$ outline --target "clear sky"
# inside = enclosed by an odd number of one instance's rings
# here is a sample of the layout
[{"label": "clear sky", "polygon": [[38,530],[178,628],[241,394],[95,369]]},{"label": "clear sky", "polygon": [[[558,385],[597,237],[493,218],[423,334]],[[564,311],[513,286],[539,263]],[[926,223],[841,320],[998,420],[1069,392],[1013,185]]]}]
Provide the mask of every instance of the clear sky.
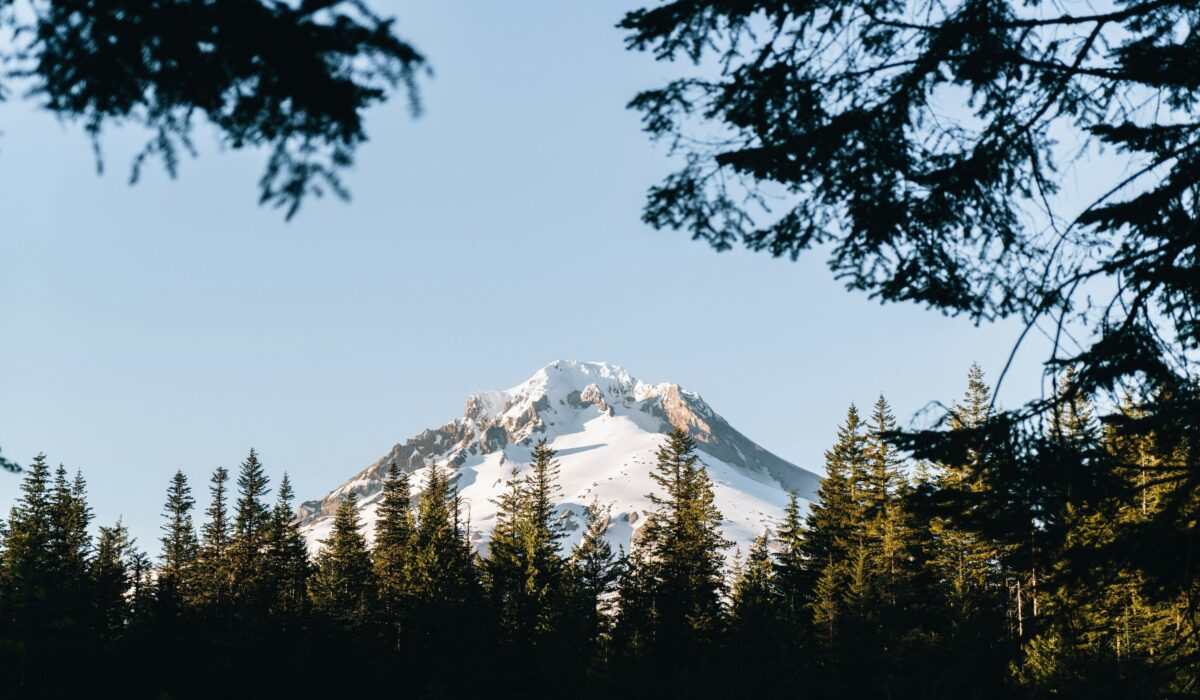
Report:
[{"label": "clear sky", "polygon": [[[127,186],[128,164],[142,134],[117,130],[104,137],[107,173],[98,178],[84,134],[18,101],[0,104],[0,444],[6,457],[26,464],[38,451],[85,474],[99,522],[123,517],[146,549],[157,555],[159,514],[169,476],[183,468],[203,506],[212,468],[237,465],[254,445],[274,478],[288,470],[301,500],[319,497],[403,439],[459,416],[469,391],[515,385],[555,358],[617,362],[645,382],[674,381],[696,391],[749,438],[800,466],[817,467],[850,400],[867,405],[883,391],[905,421],[930,401],[960,396],[969,362],[978,361],[994,379],[1018,335],[1012,323],[982,328],[911,306],[881,306],[834,283],[819,254],[796,263],[743,252],[719,254],[683,234],[652,231],[638,219],[645,190],[672,167],[666,153],[641,134],[637,116],[623,107],[638,89],[657,85],[669,70],[645,55],[625,52],[616,23],[624,5],[610,2],[443,2],[380,4],[398,15],[400,31],[428,55],[436,75],[423,83],[424,114],[413,122],[399,100],[369,114],[370,141],[347,179],[354,201],[311,201],[292,222],[255,204],[262,154],[223,154],[202,131],[200,159],[185,161],[175,182],[152,168],[137,187]],[[1010,406],[1036,390],[1040,350],[1031,350],[1000,396]],[[6,515],[18,491],[19,477],[0,475],[0,509]]]}]

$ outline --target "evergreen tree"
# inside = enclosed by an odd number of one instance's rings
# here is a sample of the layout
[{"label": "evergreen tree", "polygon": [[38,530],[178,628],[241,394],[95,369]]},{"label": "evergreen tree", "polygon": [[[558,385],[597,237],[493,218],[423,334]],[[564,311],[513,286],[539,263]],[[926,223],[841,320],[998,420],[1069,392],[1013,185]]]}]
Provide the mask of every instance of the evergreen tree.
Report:
[{"label": "evergreen tree", "polygon": [[716,506],[711,480],[695,453],[695,443],[685,431],[675,428],[657,453],[657,462],[651,476],[662,492],[647,495],[657,508],[649,517],[637,546],[644,548],[651,584],[652,603],[655,613],[651,653],[677,669],[689,668],[697,672],[722,631],[724,616],[722,599],[725,592],[722,551],[730,545],[717,530],[723,519]]},{"label": "evergreen tree", "polygon": [[56,470],[50,502],[51,533],[49,545],[54,566],[54,577],[62,598],[59,603],[79,600],[84,594],[87,565],[91,542],[87,529],[92,517],[86,501],[86,485],[81,474],[77,472],[73,480],[68,482],[65,468],[61,465]]},{"label": "evergreen tree", "polygon": [[406,636],[413,646],[415,663],[420,663],[419,671],[432,684],[461,682],[454,661],[444,653],[445,648],[456,647],[465,654],[483,641],[480,625],[481,589],[474,553],[460,515],[461,504],[442,467],[433,461],[426,469],[425,479],[417,504],[418,517],[413,542],[411,577],[412,612]]},{"label": "evergreen tree", "polygon": [[194,527],[191,512],[195,502],[186,477],[182,471],[176,471],[168,488],[163,514],[166,521],[162,527],[163,533],[161,540],[162,551],[157,581],[158,595],[168,614],[177,614],[184,601],[194,600],[196,593],[196,571],[199,546]]},{"label": "evergreen tree", "polygon": [[483,563],[487,579],[489,596],[496,611],[499,624],[509,643],[519,640],[527,642],[532,635],[531,630],[524,626],[530,620],[527,588],[529,568],[529,530],[527,493],[517,467],[514,463],[507,481],[505,490],[494,502],[497,508],[494,525],[489,542],[488,555]]},{"label": "evergreen tree", "polygon": [[765,533],[757,538],[733,580],[728,643],[733,668],[741,670],[744,680],[743,690],[755,696],[772,693],[786,687],[788,679],[780,673],[780,665],[787,657],[781,654],[780,637],[786,630],[779,625],[779,609],[778,590],[774,580],[776,575],[768,545],[771,534]]},{"label": "evergreen tree", "polygon": [[621,574],[620,562],[606,537],[610,524],[611,505],[602,505],[594,498],[586,507],[584,518],[584,532],[579,544],[573,549],[570,560],[570,568],[573,585],[573,607],[580,621],[580,630],[585,643],[589,645],[601,643],[608,634],[607,629],[612,611],[610,597]]},{"label": "evergreen tree", "polygon": [[276,502],[270,513],[270,519],[267,527],[265,560],[271,595],[270,612],[272,617],[285,631],[302,625],[308,606],[308,581],[311,571],[306,542],[294,516],[291,504],[294,494],[288,475],[284,473],[279,486]]},{"label": "evergreen tree", "polygon": [[867,458],[861,420],[855,406],[851,404],[844,424],[839,428],[837,442],[825,455],[825,476],[819,487],[817,501],[811,505],[801,547],[802,559],[806,562],[813,592],[811,603],[814,623],[830,662],[836,662],[836,649],[842,641],[841,619],[847,614],[843,592],[850,575],[852,558],[860,544],[863,533],[861,517],[863,510],[855,495],[862,489],[855,486],[855,477],[865,474]]},{"label": "evergreen tree", "polygon": [[[935,464],[932,480],[938,505],[928,516],[928,575],[937,587],[930,593],[937,597],[941,620],[943,653],[955,662],[945,665],[940,682],[949,692],[964,693],[982,683],[991,686],[1002,684],[1008,660],[1001,648],[1006,636],[1007,595],[1000,563],[1006,554],[978,528],[989,519],[982,511],[991,489],[987,475],[993,467],[986,461],[991,450],[998,449],[989,430],[992,413],[990,388],[985,384],[981,368],[973,363],[968,373],[968,385],[963,399],[952,406],[949,414],[951,435],[956,440],[955,461]],[[962,672],[971,657],[979,660],[970,672]]]},{"label": "evergreen tree", "polygon": [[58,688],[44,649],[46,638],[52,635],[52,622],[56,613],[47,592],[52,591],[54,563],[50,544],[53,536],[51,474],[44,454],[38,454],[26,468],[20,489],[20,496],[11,510],[4,536],[3,557],[0,562],[0,638],[9,642],[0,647],[8,673],[14,678],[13,687],[22,693],[43,687]]},{"label": "evergreen tree", "polygon": [[502,628],[514,644],[521,645],[531,644],[548,636],[556,627],[565,605],[565,563],[560,553],[560,544],[565,535],[564,526],[555,516],[555,499],[559,489],[557,482],[559,469],[554,452],[543,438],[534,448],[527,477],[521,480],[514,466],[507,490],[496,502],[498,507],[492,545],[485,566],[488,573],[492,596],[496,602]]},{"label": "evergreen tree", "polygon": [[783,520],[776,535],[777,551],[775,555],[773,583],[776,589],[776,604],[783,643],[789,647],[789,656],[798,657],[804,640],[809,638],[812,598],[815,587],[813,572],[815,562],[809,559],[804,519],[797,494],[793,492],[789,496]]},{"label": "evergreen tree", "polygon": [[322,541],[322,547],[316,558],[314,575],[310,584],[310,594],[314,611],[348,630],[363,629],[374,619],[378,588],[365,538],[361,535],[356,493],[352,491],[344,496],[336,511],[330,536]]},{"label": "evergreen tree", "polygon": [[133,545],[126,528],[119,519],[113,527],[101,527],[95,554],[90,570],[96,615],[97,630],[104,643],[112,645],[120,638],[122,631],[130,616],[129,596],[133,587],[133,580],[129,565],[129,558],[133,552]]},{"label": "evergreen tree", "polygon": [[206,521],[202,528],[200,548],[197,559],[198,579],[197,604],[204,608],[207,616],[213,620],[226,620],[232,596],[232,573],[229,560],[230,538],[230,527],[227,510],[228,505],[227,488],[229,473],[225,467],[217,467],[210,480],[210,503],[206,511]]},{"label": "evergreen tree", "polygon": [[251,449],[247,459],[242,463],[237,480],[238,494],[235,510],[232,535],[228,551],[232,592],[238,615],[244,618],[256,618],[266,615],[271,606],[271,584],[268,579],[264,559],[271,520],[269,507],[265,501],[269,481],[255,451]]},{"label": "evergreen tree", "polygon": [[376,515],[374,547],[372,553],[375,574],[379,582],[380,608],[384,620],[396,635],[402,629],[410,601],[410,581],[415,520],[412,505],[411,480],[409,474],[401,470],[394,460],[389,466]]}]

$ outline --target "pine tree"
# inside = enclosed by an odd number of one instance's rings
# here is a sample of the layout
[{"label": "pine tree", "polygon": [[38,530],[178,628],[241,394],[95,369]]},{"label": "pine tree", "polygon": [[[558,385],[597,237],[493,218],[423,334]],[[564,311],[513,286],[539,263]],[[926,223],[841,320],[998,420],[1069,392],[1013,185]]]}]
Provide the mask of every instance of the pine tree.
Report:
[{"label": "pine tree", "polygon": [[97,629],[100,637],[106,644],[113,644],[120,638],[122,631],[130,616],[129,594],[134,586],[129,566],[129,558],[133,551],[133,544],[123,523],[119,519],[114,526],[101,528],[90,572],[93,590]]},{"label": "pine tree", "polygon": [[92,517],[86,501],[86,485],[81,474],[77,472],[73,480],[68,480],[66,469],[60,464],[56,470],[50,500],[50,534],[48,543],[50,558],[45,600],[54,617],[52,624],[64,646],[58,653],[69,654],[76,653],[73,647],[77,644],[80,630],[89,615],[88,594],[88,562],[91,546],[91,539],[87,529]]},{"label": "pine tree", "polygon": [[856,488],[854,478],[866,473],[866,452],[861,420],[855,406],[851,404],[844,424],[839,428],[837,442],[825,455],[825,476],[819,488],[817,501],[812,504],[807,519],[807,529],[803,535],[802,556],[807,563],[813,588],[813,620],[829,654],[839,642],[840,621],[846,614],[842,592],[850,574],[852,557],[863,536],[861,502],[855,497],[862,487]]},{"label": "pine tree", "polygon": [[191,512],[195,502],[186,477],[182,471],[176,471],[168,488],[163,514],[166,521],[162,527],[163,533],[161,540],[162,551],[157,581],[158,594],[167,614],[177,614],[184,603],[195,599],[198,582],[196,578],[197,558],[199,554],[199,545],[194,528]]},{"label": "pine tree", "polygon": [[418,514],[412,549],[410,585],[412,605],[406,638],[412,645],[414,661],[431,683],[460,681],[455,660],[444,653],[445,648],[456,647],[464,654],[483,642],[484,631],[480,624],[482,593],[476,562],[460,512],[461,504],[442,467],[433,461],[427,468],[417,507]]},{"label": "pine tree", "polygon": [[52,576],[54,567],[50,544],[53,536],[52,497],[49,467],[44,454],[38,454],[25,470],[18,499],[11,510],[4,536],[3,557],[0,561],[0,638],[12,642],[0,648],[6,659],[7,670],[14,676],[13,687],[26,692],[55,687],[50,665],[42,652],[42,642],[51,633],[53,617],[57,614],[46,594],[53,588]]},{"label": "pine tree", "polygon": [[779,603],[772,559],[768,546],[770,535],[768,531],[755,539],[746,559],[735,576],[732,589],[728,643],[734,668],[743,669],[750,685],[747,689],[759,694],[784,686],[782,678],[772,678],[778,671],[778,664],[784,659],[779,644],[784,629],[779,625]]},{"label": "pine tree", "polygon": [[270,519],[267,527],[265,560],[271,594],[270,613],[274,621],[285,630],[300,627],[303,623],[308,606],[308,581],[311,571],[306,542],[295,519],[291,504],[294,494],[288,475],[284,473],[279,486],[276,502],[270,513]]},{"label": "pine tree", "polygon": [[[936,571],[935,578],[944,582],[947,601],[952,618],[968,621],[990,606],[1000,585],[994,565],[998,555],[994,548],[980,536],[948,518],[935,518],[930,522],[935,549],[931,565]],[[968,445],[962,463],[938,465],[937,487],[941,491],[956,495],[961,500],[984,492],[986,486],[980,479],[981,472],[979,438],[972,434],[968,439]],[[973,363],[968,374],[968,388],[962,401],[954,405],[951,411],[951,429],[958,431],[977,431],[983,427],[991,414],[990,390],[984,382],[981,368]]]},{"label": "pine tree", "polygon": [[87,529],[93,517],[86,502],[86,485],[81,474],[77,473],[72,481],[68,481],[65,468],[61,465],[56,470],[50,505],[51,531],[49,545],[55,565],[54,573],[57,585],[65,598],[76,600],[83,595],[90,547],[90,537]]},{"label": "pine tree", "polygon": [[773,581],[777,594],[777,611],[783,639],[791,648],[792,655],[798,656],[802,641],[808,638],[808,625],[811,618],[810,609],[815,583],[813,575],[813,562],[809,558],[806,548],[805,522],[797,494],[793,492],[789,496],[783,520],[776,535],[777,549],[775,556]]},{"label": "pine tree", "polygon": [[411,481],[409,473],[402,471],[394,460],[389,466],[376,515],[374,548],[372,554],[375,573],[379,582],[380,608],[384,620],[396,635],[402,630],[410,602],[410,582],[415,521],[412,505]]},{"label": "pine tree", "polygon": [[724,619],[722,598],[725,592],[722,551],[731,544],[718,532],[722,517],[716,505],[711,481],[695,453],[695,443],[685,431],[675,428],[657,453],[657,463],[651,476],[662,492],[647,495],[656,507],[644,527],[639,545],[645,549],[656,617],[653,642],[654,653],[676,668],[693,667],[704,659],[721,632]]},{"label": "pine tree", "polygon": [[316,570],[310,584],[310,594],[314,611],[348,630],[363,629],[373,621],[378,593],[378,588],[365,538],[361,535],[356,493],[352,491],[344,496],[335,514],[330,536],[321,542],[322,547],[316,558]]},{"label": "pine tree", "polygon": [[231,583],[232,573],[229,560],[230,538],[231,531],[227,511],[227,488],[229,473],[225,467],[217,467],[210,480],[210,503],[206,511],[206,521],[202,527],[201,544],[197,558],[198,570],[197,604],[206,608],[210,617],[222,618],[228,611],[232,595]]},{"label": "pine tree", "polygon": [[[986,503],[992,487],[986,475],[996,472],[987,460],[999,447],[988,442],[994,438],[988,431],[992,415],[991,394],[978,365],[973,364],[968,374],[968,386],[963,399],[952,406],[949,417],[952,436],[960,446],[955,462],[936,463],[931,482],[940,506],[927,517],[928,535],[927,577],[936,583],[932,595],[938,600],[931,608],[939,611],[941,636],[939,642],[951,663],[947,663],[938,682],[953,692],[966,692],[982,683],[990,686],[1003,682],[1008,661],[1002,649],[1007,632],[1005,623],[1008,599],[1001,566],[1006,554],[993,539],[978,530],[989,519],[978,511]],[[979,660],[969,673],[964,667],[972,657]]]},{"label": "pine tree", "polygon": [[875,404],[866,438],[866,451],[868,462],[869,505],[865,513],[868,540],[870,544],[870,566],[872,575],[879,584],[877,593],[882,606],[893,612],[899,605],[908,574],[905,564],[909,558],[906,546],[909,536],[902,499],[906,483],[903,467],[904,462],[897,449],[887,441],[887,435],[896,430],[896,423],[886,399],[881,395]]},{"label": "pine tree", "polygon": [[579,616],[584,637],[590,643],[598,642],[606,636],[611,613],[610,595],[621,574],[620,562],[606,536],[610,525],[611,505],[602,505],[594,498],[586,507],[584,518],[584,532],[579,544],[573,549],[570,560],[570,569],[574,595],[574,608]]},{"label": "pine tree", "polygon": [[494,525],[489,542],[488,555],[483,561],[491,602],[495,609],[499,626],[510,644],[516,641],[527,642],[533,633],[525,624],[531,619],[525,614],[528,610],[527,575],[529,571],[529,529],[527,493],[517,467],[514,463],[504,492],[494,502],[497,508]]},{"label": "pine tree", "polygon": [[264,499],[268,493],[268,479],[255,451],[251,449],[247,459],[242,463],[237,481],[238,493],[228,556],[233,597],[237,612],[241,617],[257,619],[267,614],[271,606],[271,586],[264,563],[270,520],[270,510]]},{"label": "pine tree", "polygon": [[516,645],[532,644],[547,636],[556,626],[565,606],[565,563],[560,553],[560,544],[565,535],[564,526],[555,516],[555,501],[559,488],[557,482],[559,467],[553,451],[543,438],[533,449],[527,478],[521,479],[514,466],[507,490],[496,502],[498,510],[489,556],[485,563],[492,596],[496,604],[502,628]]}]

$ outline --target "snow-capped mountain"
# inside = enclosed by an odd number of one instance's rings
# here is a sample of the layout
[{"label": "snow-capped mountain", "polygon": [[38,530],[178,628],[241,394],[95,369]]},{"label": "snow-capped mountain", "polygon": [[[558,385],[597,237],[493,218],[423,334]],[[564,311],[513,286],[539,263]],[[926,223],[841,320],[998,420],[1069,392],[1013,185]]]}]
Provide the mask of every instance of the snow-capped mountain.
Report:
[{"label": "snow-capped mountain", "polygon": [[472,539],[485,549],[496,515],[493,500],[502,491],[514,465],[524,473],[535,442],[546,437],[560,462],[561,514],[570,535],[563,546],[570,547],[580,538],[583,508],[595,497],[612,507],[609,540],[626,548],[652,508],[647,495],[656,488],[649,475],[658,449],[673,426],[683,428],[695,439],[700,457],[715,484],[716,502],[725,518],[724,533],[744,550],[760,532],[779,521],[791,490],[807,501],[814,499],[820,478],[766,451],[734,429],[697,394],[670,383],[648,384],[636,380],[618,366],[597,362],[556,361],[538,371],[531,379],[506,391],[481,391],[468,396],[463,416],[434,429],[429,429],[403,442],[322,499],[301,504],[298,514],[311,549],[315,550],[331,528],[333,514],[343,494],[357,492],[367,533],[370,537],[387,465],[394,461],[413,475],[414,490],[421,487],[426,467],[434,461],[450,470],[469,516]]}]

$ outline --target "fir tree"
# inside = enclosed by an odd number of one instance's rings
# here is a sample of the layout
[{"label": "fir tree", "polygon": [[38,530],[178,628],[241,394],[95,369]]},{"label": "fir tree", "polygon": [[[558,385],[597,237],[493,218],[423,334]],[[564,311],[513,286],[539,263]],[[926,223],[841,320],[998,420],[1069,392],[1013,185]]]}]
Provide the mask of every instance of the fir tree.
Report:
[{"label": "fir tree", "polygon": [[129,563],[129,558],[133,551],[133,544],[123,523],[119,519],[113,527],[101,527],[94,559],[91,564],[90,574],[92,583],[96,618],[97,630],[102,640],[109,644],[115,643],[120,637],[122,630],[130,617],[129,595],[133,586]]},{"label": "fir tree", "polygon": [[206,511],[206,521],[203,526],[200,547],[197,559],[199,584],[197,594],[197,603],[207,608],[210,615],[218,618],[226,613],[232,595],[231,584],[232,574],[229,561],[230,535],[231,530],[227,512],[227,488],[229,473],[225,467],[217,467],[210,480],[210,503]]},{"label": "fir tree", "polygon": [[842,591],[850,573],[852,556],[863,535],[861,503],[856,499],[855,475],[866,474],[866,452],[861,420],[855,406],[851,404],[844,424],[839,428],[837,442],[825,455],[825,476],[818,491],[817,501],[812,504],[807,519],[807,529],[803,536],[802,557],[807,563],[813,588],[813,619],[829,654],[838,641],[839,624],[846,611]]},{"label": "fir tree", "polygon": [[43,454],[38,454],[24,472],[19,497],[11,510],[4,536],[3,557],[0,562],[0,638],[7,642],[0,650],[12,675],[14,689],[26,692],[32,689],[57,687],[42,646],[51,630],[54,616],[53,601],[48,599],[48,592],[52,589],[53,559],[50,545],[53,533],[50,469]]},{"label": "fir tree", "polygon": [[621,573],[620,562],[606,537],[610,524],[611,505],[602,505],[594,498],[586,507],[584,518],[584,532],[579,544],[573,549],[570,560],[570,568],[575,600],[575,608],[580,616],[584,637],[591,642],[597,642],[606,636],[612,607],[609,598]]},{"label": "fir tree", "polygon": [[480,642],[481,587],[473,553],[460,514],[460,502],[442,467],[433,461],[427,468],[417,506],[418,516],[413,542],[411,576],[412,614],[409,621],[407,638],[413,645],[414,658],[423,663],[422,672],[434,683],[452,680],[456,672],[454,661],[443,653],[445,648],[456,645],[466,654],[467,645]]},{"label": "fir tree", "polygon": [[658,451],[656,465],[651,476],[662,492],[647,495],[656,507],[644,527],[639,546],[644,547],[652,581],[651,588],[656,618],[654,626],[654,652],[677,668],[699,664],[721,632],[724,619],[722,599],[725,591],[722,551],[730,545],[717,530],[723,519],[716,505],[711,481],[695,453],[695,443],[685,431],[675,428]]},{"label": "fir tree", "polygon": [[195,503],[186,477],[182,471],[176,471],[168,488],[163,514],[166,521],[162,527],[163,533],[161,540],[162,551],[157,583],[160,599],[166,607],[176,612],[183,603],[194,599],[198,582],[195,578],[199,545],[194,528],[191,511]]},{"label": "fir tree", "polygon": [[271,586],[266,574],[263,558],[266,550],[270,519],[270,510],[264,499],[268,493],[268,479],[255,451],[251,449],[247,459],[242,463],[237,480],[238,492],[228,556],[233,597],[239,615],[243,617],[258,617],[266,614],[271,606]]},{"label": "fir tree", "polygon": [[316,558],[314,575],[310,584],[310,594],[314,611],[333,621],[345,629],[361,629],[372,621],[377,600],[378,588],[365,538],[361,535],[356,493],[351,492],[344,496],[336,511],[330,536],[322,541],[322,547]]},{"label": "fir tree", "polygon": [[374,548],[372,554],[375,573],[379,582],[380,608],[385,622],[397,633],[403,628],[405,616],[410,602],[410,582],[415,519],[413,512],[410,474],[402,471],[394,460],[389,466],[376,515]]},{"label": "fir tree", "polygon": [[514,463],[507,481],[505,490],[494,502],[497,508],[494,525],[489,542],[488,555],[483,564],[487,577],[489,594],[501,628],[511,644],[514,640],[528,641],[533,634],[524,624],[530,620],[526,613],[530,607],[526,601],[529,596],[527,576],[529,571],[528,533],[529,529],[527,495],[518,468]]},{"label": "fir tree", "polygon": [[565,535],[563,525],[555,516],[555,500],[558,490],[558,466],[554,452],[543,438],[534,448],[527,478],[521,479],[514,467],[506,492],[496,501],[498,508],[492,546],[485,564],[503,628],[516,644],[531,644],[549,634],[556,626],[565,604],[564,561],[560,553],[560,544]]},{"label": "fir tree", "polygon": [[265,559],[271,594],[270,614],[285,630],[301,626],[308,606],[307,590],[311,567],[308,557],[306,541],[300,531],[292,510],[292,501],[294,494],[288,475],[284,473],[279,486],[276,503],[271,511],[267,530]]},{"label": "fir tree", "polygon": [[779,624],[779,604],[775,582],[775,571],[768,545],[770,538],[769,532],[757,537],[733,581],[730,611],[729,646],[734,667],[744,669],[750,690],[757,694],[766,693],[776,687],[783,688],[782,678],[772,678],[778,671],[778,665],[784,658],[780,653],[780,635],[786,631]]},{"label": "fir tree", "polygon": [[797,494],[793,492],[789,496],[783,520],[776,535],[777,549],[775,556],[773,581],[777,592],[776,606],[783,637],[794,653],[798,651],[802,640],[808,637],[808,623],[810,619],[810,606],[815,582],[812,575],[813,566],[806,549],[805,522]]}]

